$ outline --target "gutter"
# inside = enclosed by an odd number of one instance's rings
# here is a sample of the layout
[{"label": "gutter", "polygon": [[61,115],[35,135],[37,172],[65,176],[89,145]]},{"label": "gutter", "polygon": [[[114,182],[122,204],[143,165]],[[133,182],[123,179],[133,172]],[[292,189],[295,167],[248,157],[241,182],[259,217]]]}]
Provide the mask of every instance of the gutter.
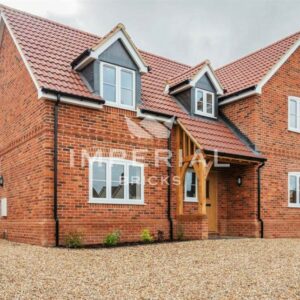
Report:
[{"label": "gutter", "polygon": [[257,185],[258,183],[257,190],[257,205],[258,209],[257,218],[260,223],[261,227],[260,234],[260,238],[264,238],[264,222],[261,216],[261,170],[264,166],[265,164],[263,161],[259,166],[257,170]]},{"label": "gutter", "polygon": [[244,90],[228,95],[222,96],[224,97],[219,98],[219,106],[220,106],[231,103],[244,98],[254,95],[259,95],[260,93],[256,86],[252,86],[252,87],[244,89]]},{"label": "gutter", "polygon": [[[263,157],[257,157],[247,156],[235,154],[230,154],[222,152],[217,152],[219,157],[235,158],[240,159],[252,161],[261,162],[265,162],[267,159]],[[204,148],[204,153],[208,155],[215,155],[215,151],[211,150],[205,150]]]},{"label": "gutter", "polygon": [[51,89],[45,88],[44,89],[43,87],[38,89],[38,99],[49,100],[56,101],[57,99],[57,94],[60,94],[60,102],[63,103],[78,106],[95,109],[99,109],[103,108],[103,104],[105,104],[105,100],[101,98],[97,99],[90,97],[85,97],[79,96],[75,94],[67,93]]},{"label": "gutter", "polygon": [[59,245],[59,226],[58,205],[58,119],[59,107],[61,95],[57,93],[57,99],[55,103],[54,110],[54,201],[53,206],[55,225],[55,246],[58,247]]},{"label": "gutter", "polygon": [[83,52],[76,58],[71,62],[71,65],[72,69],[75,69],[78,64],[84,59],[86,58],[91,54],[92,50],[91,49],[87,49]]}]

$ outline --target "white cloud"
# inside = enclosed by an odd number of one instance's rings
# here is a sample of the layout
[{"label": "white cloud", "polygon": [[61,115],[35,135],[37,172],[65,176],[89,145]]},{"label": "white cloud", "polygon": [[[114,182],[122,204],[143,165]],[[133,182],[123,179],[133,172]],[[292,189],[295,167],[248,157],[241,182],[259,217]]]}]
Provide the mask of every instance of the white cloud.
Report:
[{"label": "white cloud", "polygon": [[68,16],[76,14],[80,11],[80,4],[83,2],[79,0],[46,0],[48,1],[42,0],[1,0],[1,3],[5,5],[25,11],[45,17],[52,13],[63,16]]},{"label": "white cloud", "polygon": [[300,0],[253,0],[249,1],[235,0],[52,0],[0,0],[4,4],[37,14],[99,35],[103,35],[119,22],[124,23],[137,46],[142,49],[174,59],[192,65],[196,64],[206,59],[210,60],[214,66],[219,66],[266,45],[292,33],[300,30],[299,16],[300,6]]}]

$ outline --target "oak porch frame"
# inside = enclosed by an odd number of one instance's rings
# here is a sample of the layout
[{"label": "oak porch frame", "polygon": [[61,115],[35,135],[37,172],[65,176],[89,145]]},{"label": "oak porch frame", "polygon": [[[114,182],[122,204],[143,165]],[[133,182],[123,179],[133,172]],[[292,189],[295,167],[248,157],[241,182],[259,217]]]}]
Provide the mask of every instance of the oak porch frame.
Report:
[{"label": "oak porch frame", "polygon": [[[206,180],[211,169],[213,165],[213,160],[206,160],[206,158],[202,147],[193,137],[179,120],[177,120],[178,125],[176,128],[176,158],[176,174],[179,179],[179,183],[177,186],[177,215],[183,215],[184,191],[186,171],[191,165],[195,171],[197,178],[198,190],[197,194],[198,204],[198,215],[206,216]],[[180,155],[180,150],[182,151],[182,155]]]}]

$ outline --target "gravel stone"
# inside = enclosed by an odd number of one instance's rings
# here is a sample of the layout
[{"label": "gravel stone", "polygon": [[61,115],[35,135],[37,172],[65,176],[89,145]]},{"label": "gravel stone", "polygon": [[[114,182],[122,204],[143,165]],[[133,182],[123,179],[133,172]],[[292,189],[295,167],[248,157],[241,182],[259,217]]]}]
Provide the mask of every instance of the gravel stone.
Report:
[{"label": "gravel stone", "polygon": [[108,249],[90,249],[70,250],[62,248],[46,248],[21,244],[0,240],[0,299],[144,299],[289,299],[300,299],[300,239],[275,239],[271,240],[249,239],[225,239],[174,243],[170,243]]}]

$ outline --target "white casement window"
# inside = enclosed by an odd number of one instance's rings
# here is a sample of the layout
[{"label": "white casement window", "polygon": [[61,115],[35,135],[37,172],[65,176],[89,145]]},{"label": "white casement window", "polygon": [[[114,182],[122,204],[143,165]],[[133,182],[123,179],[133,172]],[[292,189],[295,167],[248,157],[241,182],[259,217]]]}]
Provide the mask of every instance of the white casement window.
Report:
[{"label": "white casement window", "polygon": [[288,102],[288,122],[289,130],[293,131],[298,132],[300,133],[300,98],[296,97],[289,97]]},{"label": "white casement window", "polygon": [[2,198],[1,200],[0,198],[0,217],[7,217],[7,200],[6,198]]},{"label": "white casement window", "polygon": [[300,132],[300,98],[296,97],[289,97],[289,130],[293,131]]},{"label": "white casement window", "polygon": [[144,204],[144,164],[133,161],[124,160],[116,158],[98,158],[91,158],[89,164],[89,202],[92,203],[121,204],[138,204],[136,205]]},{"label": "white casement window", "polygon": [[300,172],[293,172],[288,174],[288,206],[291,207],[299,207],[300,209]]},{"label": "white casement window", "polygon": [[195,91],[195,113],[201,115],[209,117],[215,117],[215,94],[208,91],[196,88]]},{"label": "white casement window", "polygon": [[184,201],[187,202],[197,202],[197,179],[195,171],[192,169],[188,169],[185,176],[185,192]]},{"label": "white casement window", "polygon": [[109,105],[123,108],[133,110],[135,109],[135,93],[136,95],[135,86],[136,77],[135,71],[131,70],[118,66],[102,62],[100,64],[100,93],[101,97],[105,100],[107,105]]}]

